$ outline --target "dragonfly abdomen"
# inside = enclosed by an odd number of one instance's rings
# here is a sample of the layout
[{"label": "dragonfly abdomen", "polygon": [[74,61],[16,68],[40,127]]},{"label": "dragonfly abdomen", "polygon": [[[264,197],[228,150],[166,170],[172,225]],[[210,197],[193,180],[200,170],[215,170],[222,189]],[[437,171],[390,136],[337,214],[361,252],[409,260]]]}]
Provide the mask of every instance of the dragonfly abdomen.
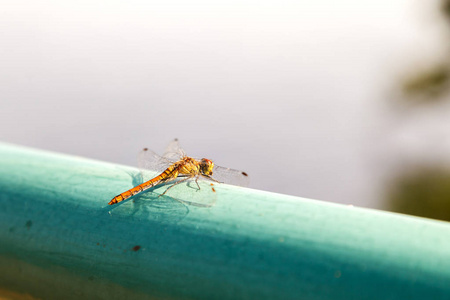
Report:
[{"label": "dragonfly abdomen", "polygon": [[174,179],[178,176],[178,167],[174,164],[169,167],[163,172],[159,175],[149,180],[118,195],[113,198],[108,204],[111,205],[118,203],[125,200],[146,190],[156,185],[161,182],[164,182],[169,180]]}]

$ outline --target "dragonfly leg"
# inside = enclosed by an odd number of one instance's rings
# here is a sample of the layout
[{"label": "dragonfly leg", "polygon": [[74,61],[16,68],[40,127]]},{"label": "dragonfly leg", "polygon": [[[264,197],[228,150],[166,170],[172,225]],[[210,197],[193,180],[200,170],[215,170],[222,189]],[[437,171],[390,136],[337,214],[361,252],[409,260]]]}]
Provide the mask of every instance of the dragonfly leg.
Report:
[{"label": "dragonfly leg", "polygon": [[199,191],[201,189],[197,181],[198,181],[198,176],[196,176],[195,182],[197,185]]},{"label": "dragonfly leg", "polygon": [[176,182],[171,186],[164,191],[165,192],[160,195],[157,197],[163,196],[165,194],[172,188],[178,184],[190,179],[191,178],[193,177],[192,176],[188,177],[187,177],[181,180]]},{"label": "dragonfly leg", "polygon": [[210,176],[206,175],[201,175],[215,182],[220,183],[224,183],[222,182],[221,182],[215,179]]}]

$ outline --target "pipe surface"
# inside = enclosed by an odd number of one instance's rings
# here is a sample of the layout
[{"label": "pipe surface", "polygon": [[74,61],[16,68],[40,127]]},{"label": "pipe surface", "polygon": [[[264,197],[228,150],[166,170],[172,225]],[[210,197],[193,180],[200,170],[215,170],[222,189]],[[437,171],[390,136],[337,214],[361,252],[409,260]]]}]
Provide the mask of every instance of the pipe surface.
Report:
[{"label": "pipe surface", "polygon": [[136,169],[128,167],[0,143],[0,289],[15,291],[46,299],[77,299],[84,298],[117,299],[129,298],[142,299],[419,299],[450,299],[450,223],[306,199],[225,185],[216,185],[217,197],[216,204],[209,208],[186,205],[170,198],[156,197],[151,192],[113,206],[106,205],[112,197],[132,187]]}]

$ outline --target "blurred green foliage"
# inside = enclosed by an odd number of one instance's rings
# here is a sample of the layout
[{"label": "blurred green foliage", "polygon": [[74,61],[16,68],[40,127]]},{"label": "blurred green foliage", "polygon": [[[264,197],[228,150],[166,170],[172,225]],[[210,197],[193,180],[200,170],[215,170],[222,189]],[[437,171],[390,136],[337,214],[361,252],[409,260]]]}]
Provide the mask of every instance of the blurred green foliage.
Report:
[{"label": "blurred green foliage", "polygon": [[[424,71],[420,71],[408,77],[403,83],[403,90],[406,100],[411,103],[418,102],[427,102],[431,103],[448,98],[448,94],[450,85],[450,56],[447,58],[443,58],[439,64],[431,67]],[[442,14],[446,20],[450,22],[450,0],[441,0],[440,9]]]},{"label": "blurred green foliage", "polygon": [[[450,221],[450,170],[440,166],[429,165],[413,169],[406,170],[399,174],[393,181],[387,190],[386,209],[396,212],[437,219]],[[435,103],[449,100],[450,82],[450,56],[447,58],[443,58],[441,63],[430,67],[424,71],[419,70],[415,73],[411,74],[402,84],[404,100],[402,104],[415,105],[422,103],[434,104]],[[450,21],[450,0],[442,0],[440,10],[447,21]],[[440,109],[437,105],[435,109]]]},{"label": "blurred green foliage", "polygon": [[394,182],[388,193],[388,209],[392,211],[425,217],[443,220],[450,221],[450,170],[437,167],[423,167],[410,172],[406,172],[398,177]]},{"label": "blurred green foliage", "polygon": [[450,21],[450,0],[443,0],[441,3],[441,11],[444,15],[445,18]]},{"label": "blurred green foliage", "polygon": [[407,79],[403,86],[404,93],[408,100],[419,100],[422,102],[433,102],[442,99],[441,96],[446,95],[448,91],[449,86],[450,72],[449,67],[444,63],[436,67],[431,68],[423,73],[415,74]]}]

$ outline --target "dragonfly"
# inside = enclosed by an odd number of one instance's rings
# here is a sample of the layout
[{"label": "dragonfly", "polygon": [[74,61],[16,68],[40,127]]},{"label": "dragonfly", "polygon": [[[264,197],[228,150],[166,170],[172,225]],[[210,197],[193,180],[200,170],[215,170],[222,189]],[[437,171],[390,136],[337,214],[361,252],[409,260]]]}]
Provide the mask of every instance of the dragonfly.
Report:
[{"label": "dragonfly", "polygon": [[[149,176],[150,179],[114,197],[108,204],[113,205],[121,202],[129,198],[137,195],[151,188],[155,188],[151,191],[161,196],[166,195],[186,203],[201,206],[211,206],[216,192],[214,183],[224,183],[241,186],[248,186],[249,182],[249,178],[247,173],[242,171],[223,167],[214,164],[212,160],[204,158],[199,159],[187,156],[184,150],[180,147],[178,139],[174,139],[167,147],[165,153],[161,156],[145,147],[138,156],[138,163],[142,178],[144,179],[155,172],[159,172],[157,176]],[[196,193],[192,193],[192,182],[196,185]],[[184,184],[188,185],[183,188],[176,189]]]}]

